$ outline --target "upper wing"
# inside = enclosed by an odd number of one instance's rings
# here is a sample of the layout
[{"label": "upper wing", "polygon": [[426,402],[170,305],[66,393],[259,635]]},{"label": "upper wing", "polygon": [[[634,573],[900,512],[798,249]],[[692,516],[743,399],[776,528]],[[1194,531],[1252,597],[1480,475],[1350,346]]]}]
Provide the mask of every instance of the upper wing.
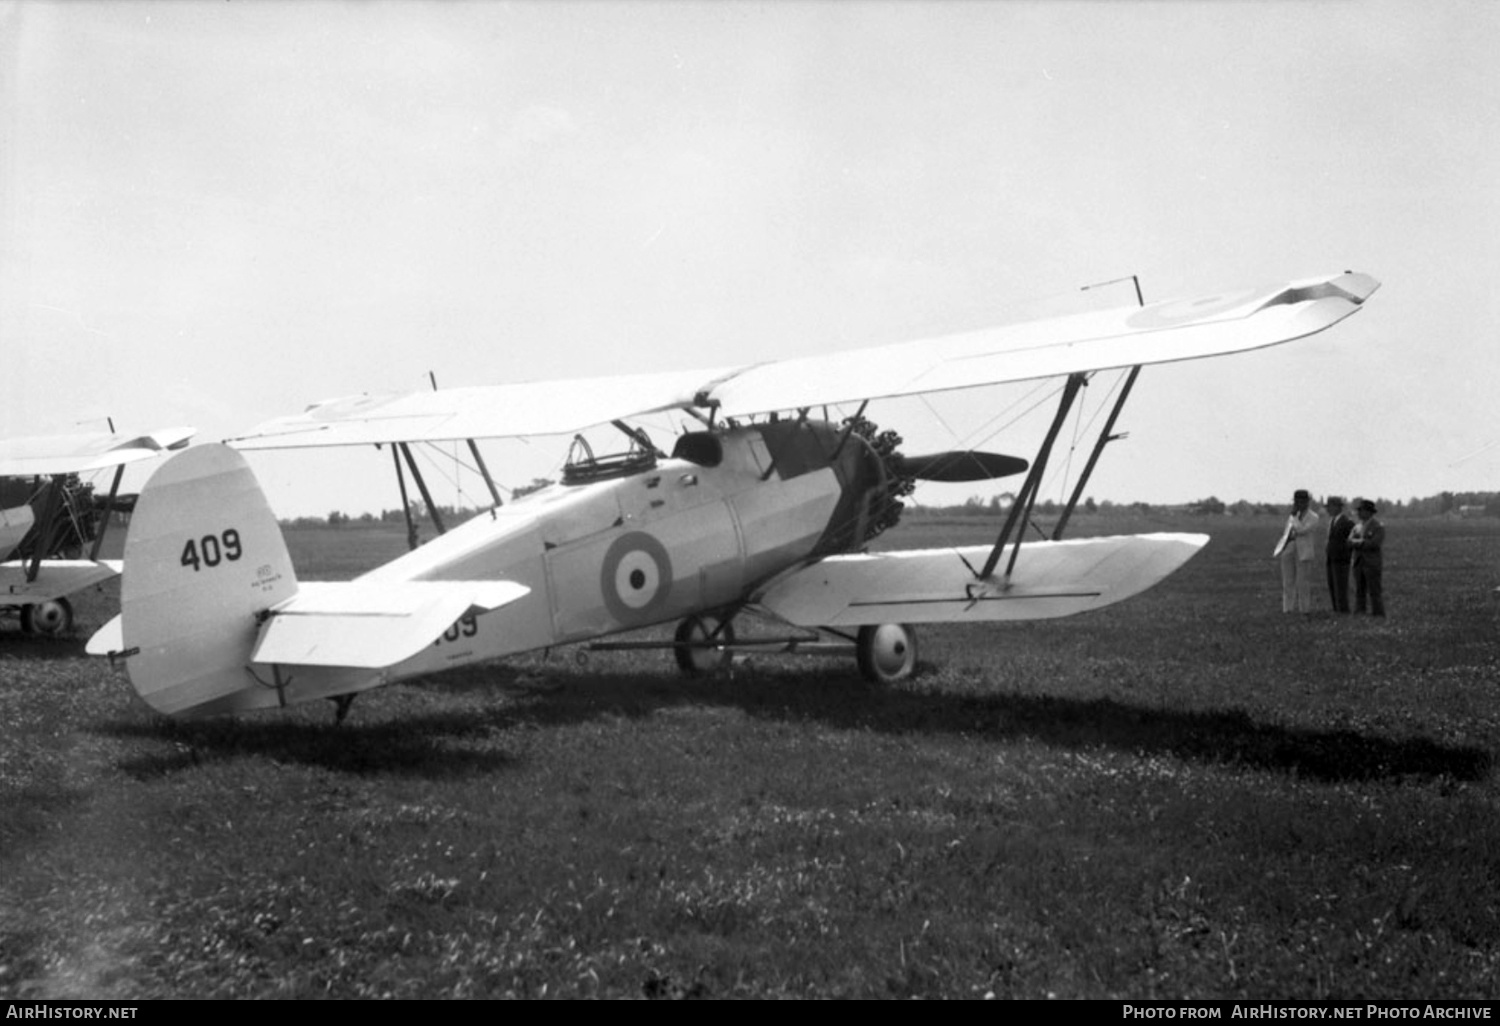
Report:
[{"label": "upper wing", "polygon": [[243,437],[228,440],[237,449],[264,449],[564,434],[616,419],[693,405],[701,385],[715,376],[713,372],[675,372],[457,388],[423,392],[353,396],[314,404],[302,413],[265,422]]},{"label": "upper wing", "polygon": [[271,421],[230,442],[238,448],[251,449],[560,434],[625,417],[671,409],[714,408],[729,416],[940,391],[1137,365],[1193,359],[1271,346],[1322,331],[1357,311],[1379,283],[1367,275],[1348,273],[1196,299],[1084,314],[932,339],[733,368],[464,388],[397,395],[359,396],[317,404],[300,414]]},{"label": "upper wing", "polygon": [[147,435],[131,436],[104,432],[26,437],[0,441],[0,477],[28,477],[90,472],[163,455],[168,451],[184,447],[196,431],[186,426],[159,430]]},{"label": "upper wing", "polygon": [[1356,312],[1379,285],[1372,277],[1351,273],[1190,300],[1098,312],[858,351],[802,358],[750,368],[721,383],[711,394],[721,402],[721,412],[729,416],[842,402],[918,394],[1140,365],[1180,361],[1252,350],[1290,341],[1324,330]]}]

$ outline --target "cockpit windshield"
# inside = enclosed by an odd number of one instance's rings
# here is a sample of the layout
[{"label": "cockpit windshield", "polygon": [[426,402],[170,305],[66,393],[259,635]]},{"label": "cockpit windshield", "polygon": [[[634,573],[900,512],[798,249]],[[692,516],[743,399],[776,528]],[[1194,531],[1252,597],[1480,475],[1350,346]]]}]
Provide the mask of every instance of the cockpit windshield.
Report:
[{"label": "cockpit windshield", "polygon": [[718,435],[711,432],[688,432],[678,437],[672,452],[672,458],[683,459],[704,467],[716,467],[722,462],[723,456],[722,442]]},{"label": "cockpit windshield", "polygon": [[596,456],[588,442],[581,434],[574,437],[563,472],[563,484],[576,485],[625,476],[653,468],[656,463],[656,454],[634,440],[629,451]]}]

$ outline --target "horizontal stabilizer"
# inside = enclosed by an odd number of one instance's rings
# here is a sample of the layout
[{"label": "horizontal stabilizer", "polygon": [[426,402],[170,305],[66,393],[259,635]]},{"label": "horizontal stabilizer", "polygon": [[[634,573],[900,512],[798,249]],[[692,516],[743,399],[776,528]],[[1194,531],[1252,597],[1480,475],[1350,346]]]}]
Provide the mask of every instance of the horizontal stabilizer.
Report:
[{"label": "horizontal stabilizer", "polygon": [[119,576],[123,563],[118,560],[41,560],[35,580],[26,580],[30,562],[17,560],[0,564],[0,606],[23,605],[45,602],[70,595]]},{"label": "horizontal stabilizer", "polygon": [[891,623],[1029,620],[1067,616],[1099,608],[1136,595],[1176,570],[1207,543],[1208,535],[1163,533],[1047,542],[1030,542],[1023,545],[1009,581],[974,576],[991,551],[990,546],[833,556],[776,578],[753,601],[769,612],[793,624],[810,627],[847,627]]},{"label": "horizontal stabilizer", "polygon": [[298,594],[273,608],[250,658],[253,663],[379,669],[397,664],[433,644],[445,630],[464,617],[495,610],[530,593],[528,587],[509,581],[421,581],[357,582],[302,582]]}]

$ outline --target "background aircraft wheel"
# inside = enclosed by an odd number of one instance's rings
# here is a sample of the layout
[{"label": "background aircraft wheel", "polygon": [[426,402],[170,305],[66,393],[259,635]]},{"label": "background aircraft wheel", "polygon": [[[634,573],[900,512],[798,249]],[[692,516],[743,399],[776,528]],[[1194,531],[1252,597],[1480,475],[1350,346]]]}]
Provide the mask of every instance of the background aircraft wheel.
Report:
[{"label": "background aircraft wheel", "polygon": [[711,616],[692,616],[682,620],[676,631],[674,653],[677,664],[686,676],[696,676],[710,672],[726,663],[730,656],[730,652],[689,646],[711,640],[731,644],[734,640],[732,622]]},{"label": "background aircraft wheel", "polygon": [[912,675],[917,659],[917,643],[914,629],[908,625],[896,624],[873,625],[859,628],[856,644],[856,655],[861,674],[869,681],[883,684],[900,680]]},{"label": "background aircraft wheel", "polygon": [[24,632],[58,637],[71,631],[74,619],[71,605],[65,597],[34,604],[23,606],[21,610],[21,625]]}]

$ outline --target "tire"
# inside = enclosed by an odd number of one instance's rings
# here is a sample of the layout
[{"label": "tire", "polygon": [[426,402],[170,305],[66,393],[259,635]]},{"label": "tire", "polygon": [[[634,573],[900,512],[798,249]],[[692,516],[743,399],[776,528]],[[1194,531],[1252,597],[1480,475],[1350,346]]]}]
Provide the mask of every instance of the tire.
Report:
[{"label": "tire", "polygon": [[694,677],[710,673],[724,665],[730,657],[730,652],[701,647],[701,643],[712,640],[721,643],[732,644],[734,640],[732,622],[712,616],[691,616],[680,622],[675,634],[674,656],[679,668],[685,676]]},{"label": "tire", "polygon": [[888,684],[910,677],[915,669],[918,651],[915,630],[908,625],[896,624],[883,624],[860,627],[856,642],[856,657],[861,674],[871,683]]},{"label": "tire", "polygon": [[24,632],[51,637],[61,636],[70,633],[73,627],[74,617],[71,605],[65,597],[39,603],[23,606],[21,610],[21,625]]}]

